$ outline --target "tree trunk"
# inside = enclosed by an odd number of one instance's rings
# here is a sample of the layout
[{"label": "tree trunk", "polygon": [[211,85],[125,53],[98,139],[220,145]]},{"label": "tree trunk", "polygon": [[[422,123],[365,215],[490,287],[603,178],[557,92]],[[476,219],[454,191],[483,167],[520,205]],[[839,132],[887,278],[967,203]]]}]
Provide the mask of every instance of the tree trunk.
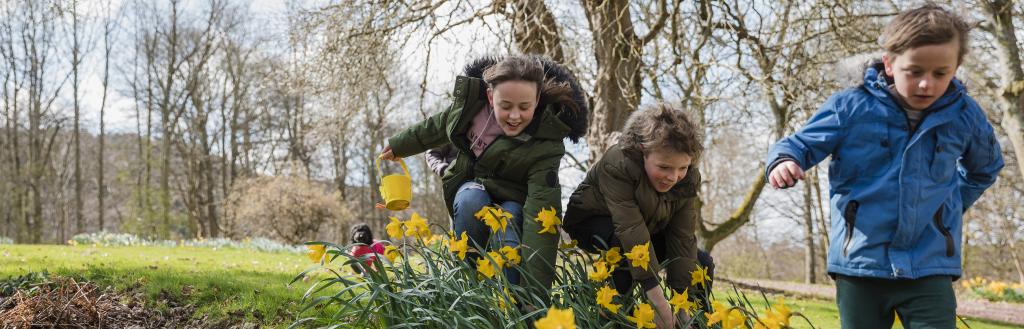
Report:
[{"label": "tree trunk", "polygon": [[817,259],[815,247],[815,239],[817,238],[814,232],[814,218],[812,202],[813,198],[811,185],[807,182],[804,183],[804,222],[805,244],[805,283],[813,284],[816,283],[816,277]]},{"label": "tree trunk", "polygon": [[703,242],[703,249],[709,252],[713,249],[715,245],[729,236],[749,221],[753,208],[757,201],[766,184],[766,180],[761,168],[757,168],[754,174],[754,181],[747,193],[738,209],[735,210],[725,222],[718,225],[713,230],[708,228],[703,220],[698,227],[698,234]]},{"label": "tree trunk", "polygon": [[172,154],[171,145],[174,127],[171,122],[171,114],[173,105],[171,101],[174,79],[176,72],[178,36],[177,31],[177,9],[178,1],[172,1],[171,8],[170,32],[166,35],[167,49],[167,64],[163,83],[161,87],[162,99],[160,107],[162,132],[161,137],[161,152],[162,156],[160,170],[160,216],[162,224],[161,232],[166,232],[170,227],[170,216],[171,198],[170,183],[171,169],[170,162]]},{"label": "tree trunk", "polygon": [[1013,147],[1020,173],[1024,178],[1024,68],[1022,64],[1021,51],[1016,34],[1013,18],[1013,8],[1015,1],[1007,0],[991,0],[985,2],[984,9],[993,22],[991,31],[994,37],[998,55],[1002,65],[1001,74],[1003,91],[999,98],[1004,107],[1004,116],[1001,124]]},{"label": "tree trunk", "polygon": [[635,34],[628,2],[620,1],[582,0],[582,2],[593,37],[593,48],[597,64],[597,72],[593,97],[592,114],[587,140],[590,150],[590,164],[595,163],[609,145],[608,136],[622,127],[631,112],[635,111],[640,101],[642,71],[641,67],[642,45],[640,38]]},{"label": "tree trunk", "polygon": [[[559,63],[565,63],[566,58],[564,54],[560,29],[554,17],[547,7],[543,0],[508,0],[512,2],[513,9],[510,16],[514,32],[514,42],[522,53],[542,54]],[[504,5],[501,1],[494,5]]]},{"label": "tree trunk", "polygon": [[77,9],[77,1],[71,1],[72,34],[72,55],[71,62],[72,74],[73,110],[74,114],[73,121],[74,180],[74,207],[75,233],[83,233],[84,227],[82,193],[83,188],[82,184],[81,161],[80,129],[79,74],[80,54],[79,17]]},{"label": "tree trunk", "polygon": [[104,25],[104,68],[102,85],[103,91],[100,108],[99,117],[98,151],[97,158],[97,200],[98,204],[97,209],[98,214],[97,216],[99,231],[105,230],[105,197],[107,190],[105,179],[105,109],[107,101],[109,85],[109,77],[110,59],[112,55],[112,44],[110,39],[113,27],[112,19],[108,18]]}]

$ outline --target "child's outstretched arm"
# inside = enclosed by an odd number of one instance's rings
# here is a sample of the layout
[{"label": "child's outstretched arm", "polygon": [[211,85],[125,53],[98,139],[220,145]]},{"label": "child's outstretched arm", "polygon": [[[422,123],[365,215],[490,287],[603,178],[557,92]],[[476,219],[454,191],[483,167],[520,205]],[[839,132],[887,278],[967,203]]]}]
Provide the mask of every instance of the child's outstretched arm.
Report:
[{"label": "child's outstretched arm", "polygon": [[766,177],[774,188],[787,188],[795,185],[796,181],[803,178],[803,171],[809,169],[834,152],[845,131],[843,127],[844,118],[839,113],[837,103],[838,95],[832,95],[819,109],[800,130],[774,144],[767,155]]},{"label": "child's outstretched arm", "polygon": [[446,131],[446,125],[449,119],[449,111],[441,111],[421,122],[397,134],[389,139],[388,144],[381,153],[382,159],[391,160],[421,153],[429,149],[449,143]]},{"label": "child's outstretched arm", "polygon": [[975,128],[972,135],[968,141],[968,147],[959,162],[964,171],[959,170],[957,175],[964,213],[980,197],[982,193],[996,181],[999,171],[1003,168],[1004,164],[1000,146],[992,127],[979,109],[975,103],[973,114],[975,114]]}]

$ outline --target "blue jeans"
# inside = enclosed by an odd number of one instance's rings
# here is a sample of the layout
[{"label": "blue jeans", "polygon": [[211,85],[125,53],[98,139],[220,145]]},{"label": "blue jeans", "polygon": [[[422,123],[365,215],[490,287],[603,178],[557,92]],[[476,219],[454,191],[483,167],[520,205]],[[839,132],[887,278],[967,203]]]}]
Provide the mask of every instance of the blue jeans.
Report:
[{"label": "blue jeans", "polygon": [[[506,201],[498,204],[501,208],[513,215],[512,221],[508,223],[504,232],[494,232],[482,221],[476,218],[475,214],[485,206],[493,205],[494,203],[482,184],[474,181],[467,181],[460,186],[454,198],[453,230],[457,238],[465,231],[470,241],[470,245],[478,250],[484,251],[489,246],[492,250],[496,251],[503,246],[516,247],[520,245],[519,232],[522,228],[522,204],[512,201]],[[504,272],[509,282],[513,284],[519,284],[521,274],[510,266]],[[467,258],[471,265],[475,266],[475,259]]]}]

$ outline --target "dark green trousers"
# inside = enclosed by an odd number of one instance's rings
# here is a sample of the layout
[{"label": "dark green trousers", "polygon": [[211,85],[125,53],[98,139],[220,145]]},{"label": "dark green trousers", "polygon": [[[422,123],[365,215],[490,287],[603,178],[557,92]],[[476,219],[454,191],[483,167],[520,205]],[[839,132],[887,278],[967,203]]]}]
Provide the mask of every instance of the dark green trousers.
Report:
[{"label": "dark green trousers", "polygon": [[837,291],[837,301],[842,329],[869,329],[892,328],[897,313],[905,329],[953,329],[956,324],[956,302],[951,276],[930,276],[912,280],[906,279],[895,280],[857,277],[839,275],[836,279]]}]

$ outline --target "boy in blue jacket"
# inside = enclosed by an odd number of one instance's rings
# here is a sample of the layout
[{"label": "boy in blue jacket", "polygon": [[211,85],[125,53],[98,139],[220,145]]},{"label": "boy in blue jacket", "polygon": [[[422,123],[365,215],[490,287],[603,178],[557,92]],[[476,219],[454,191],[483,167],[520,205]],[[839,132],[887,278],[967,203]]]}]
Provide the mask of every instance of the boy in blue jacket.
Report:
[{"label": "boy in blue jacket", "polygon": [[905,328],[955,328],[956,303],[951,281],[961,277],[961,248],[962,215],[996,179],[1003,166],[1000,146],[983,112],[954,75],[966,52],[969,27],[963,19],[937,6],[928,5],[899,14],[883,31],[883,47],[886,52],[881,61],[866,68],[862,85],[833,94],[802,129],[778,142],[768,151],[766,175],[773,188],[789,188],[802,179],[804,171],[831,155],[829,167],[831,224],[827,271],[836,279],[838,307],[843,328],[891,328],[897,313]]}]

